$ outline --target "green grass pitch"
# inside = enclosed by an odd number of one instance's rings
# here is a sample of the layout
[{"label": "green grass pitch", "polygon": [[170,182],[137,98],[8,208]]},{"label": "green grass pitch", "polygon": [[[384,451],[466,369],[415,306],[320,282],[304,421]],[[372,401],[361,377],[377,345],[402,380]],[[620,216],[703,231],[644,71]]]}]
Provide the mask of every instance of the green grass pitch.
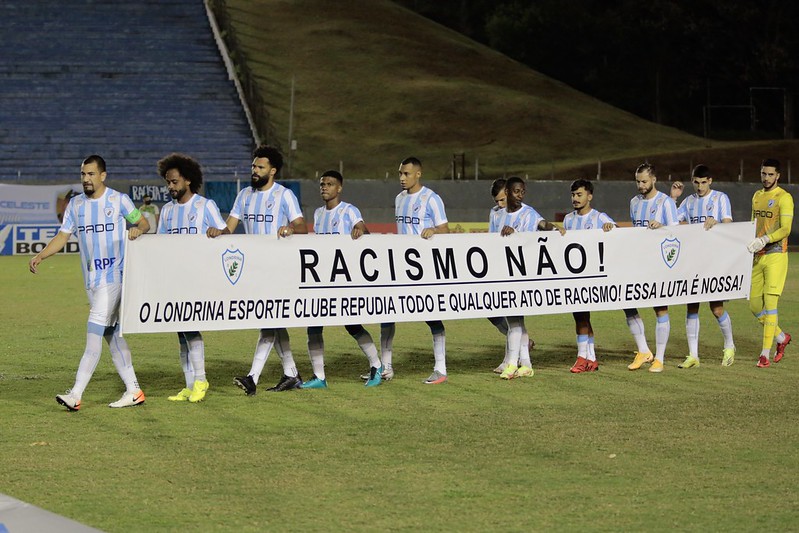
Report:
[{"label": "green grass pitch", "polygon": [[[0,406],[2,410],[0,492],[107,531],[425,530],[500,531],[738,530],[787,531],[799,524],[797,390],[799,342],[789,346],[784,361],[765,370],[754,367],[762,335],[744,300],[728,302],[738,350],[734,366],[721,368],[721,334],[707,306],[701,308],[700,368],[679,371],[676,366],[685,356],[684,305],[671,308],[671,335],[664,374],[627,371],[634,346],[621,311],[593,314],[601,371],[591,375],[572,375],[567,371],[576,356],[572,316],[527,317],[527,326],[536,342],[533,378],[503,382],[490,372],[502,359],[503,339],[486,319],[446,322],[449,383],[435,387],[421,384],[432,368],[431,336],[425,324],[397,324],[394,381],[366,390],[358,376],[368,365],[343,328],[326,328],[328,389],[244,396],[231,379],[249,369],[257,332],[206,332],[207,369],[211,388],[203,404],[175,404],[165,399],[183,387],[175,334],[129,335],[137,374],[148,399],[144,406],[119,410],[107,408],[124,390],[106,348],[78,412],[67,413],[53,398],[71,386],[83,348],[88,309],[77,257],[56,256],[43,263],[37,276],[27,273],[27,257],[0,257],[0,282],[4,293],[0,340]],[[789,332],[797,333],[797,257],[793,254],[787,287],[780,303],[780,323]],[[304,330],[291,330],[292,346],[302,376],[310,377]],[[261,384],[273,385],[280,376],[279,359],[272,353]],[[654,337],[654,312],[642,310],[651,344]],[[152,273],[180,280],[180,270]],[[366,326],[376,338],[379,327]]]}]

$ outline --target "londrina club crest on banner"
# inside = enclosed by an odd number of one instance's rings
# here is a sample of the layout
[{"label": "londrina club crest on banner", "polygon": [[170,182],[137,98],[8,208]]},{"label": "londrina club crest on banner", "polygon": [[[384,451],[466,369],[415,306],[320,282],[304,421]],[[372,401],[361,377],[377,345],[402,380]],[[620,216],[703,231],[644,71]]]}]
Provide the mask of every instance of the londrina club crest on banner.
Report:
[{"label": "londrina club crest on banner", "polygon": [[232,285],[235,285],[240,278],[243,271],[244,263],[244,254],[239,249],[233,250],[227,249],[222,255],[222,264],[225,275]]},{"label": "londrina club crest on banner", "polygon": [[672,237],[663,240],[661,243],[661,251],[662,257],[666,265],[671,269],[676,263],[679,257],[680,251],[680,242],[676,237]]}]

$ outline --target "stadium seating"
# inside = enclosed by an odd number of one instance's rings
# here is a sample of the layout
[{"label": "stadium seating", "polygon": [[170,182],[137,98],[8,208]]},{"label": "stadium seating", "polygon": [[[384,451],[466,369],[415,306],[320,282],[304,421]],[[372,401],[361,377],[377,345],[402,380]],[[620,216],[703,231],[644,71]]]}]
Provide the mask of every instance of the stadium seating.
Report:
[{"label": "stadium seating", "polygon": [[235,175],[248,177],[252,136],[234,86],[228,76],[213,37],[202,0],[36,0],[3,0],[0,4],[0,143],[0,181],[19,183],[56,183],[78,180],[80,159],[95,152],[107,159],[110,181],[120,188],[119,180],[138,182],[157,180],[155,162],[171,151],[184,152],[200,160],[208,180],[232,179]]}]

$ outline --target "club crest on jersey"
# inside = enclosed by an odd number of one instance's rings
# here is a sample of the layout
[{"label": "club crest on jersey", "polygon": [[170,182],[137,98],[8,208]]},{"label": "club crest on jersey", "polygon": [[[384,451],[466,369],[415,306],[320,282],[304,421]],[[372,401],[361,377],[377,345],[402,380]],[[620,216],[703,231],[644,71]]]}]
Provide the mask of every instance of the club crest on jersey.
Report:
[{"label": "club crest on jersey", "polygon": [[196,213],[191,213],[188,218],[189,221],[193,223],[196,219],[197,217]]},{"label": "club crest on jersey", "polygon": [[233,250],[227,249],[222,255],[222,264],[225,275],[232,285],[235,285],[240,278],[243,271],[244,263],[244,254],[239,249]]},{"label": "club crest on jersey", "polygon": [[775,200],[774,199],[770,199],[768,202],[768,206],[769,208],[773,208],[775,204]]},{"label": "club crest on jersey", "polygon": [[666,265],[671,269],[676,263],[679,257],[680,251],[680,241],[675,237],[664,239],[661,243],[661,251],[662,257]]},{"label": "club crest on jersey", "polygon": [[114,209],[111,207],[107,207],[104,212],[107,218],[111,218],[112,217],[114,213]]},{"label": "club crest on jersey", "polygon": [[267,203],[266,208],[267,210],[271,210],[273,208],[274,204],[275,203],[271,201]]},{"label": "club crest on jersey", "polygon": [[587,224],[586,222],[585,229],[592,229],[592,225],[589,221]]}]

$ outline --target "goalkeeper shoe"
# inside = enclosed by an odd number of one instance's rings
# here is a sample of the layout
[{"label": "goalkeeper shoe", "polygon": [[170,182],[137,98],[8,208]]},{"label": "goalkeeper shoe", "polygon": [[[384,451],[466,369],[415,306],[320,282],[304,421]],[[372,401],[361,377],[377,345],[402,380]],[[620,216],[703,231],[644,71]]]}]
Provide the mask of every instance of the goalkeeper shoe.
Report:
[{"label": "goalkeeper shoe", "polygon": [[765,368],[770,366],[770,362],[768,358],[768,357],[761,355],[756,366],[760,368]]},{"label": "goalkeeper shoe", "polygon": [[784,341],[781,343],[777,343],[776,349],[776,353],[774,358],[774,362],[777,363],[781,361],[784,355],[785,350],[788,345],[791,341],[791,335],[787,333],[784,333],[785,337]]},{"label": "goalkeeper shoe", "polygon": [[723,353],[722,366],[729,367],[734,363],[735,351],[735,347],[731,348],[724,348]]},{"label": "goalkeeper shoe", "polygon": [[678,368],[682,369],[686,369],[700,366],[700,362],[698,358],[688,355],[682,363],[678,364]]},{"label": "goalkeeper shoe", "polygon": [[205,398],[207,390],[209,389],[209,381],[195,381],[190,395],[188,401],[192,403],[196,403],[201,401]]},{"label": "goalkeeper shoe", "polygon": [[81,400],[72,395],[71,391],[68,391],[64,394],[56,395],[56,399],[57,403],[66,407],[68,411],[78,411],[81,406]]},{"label": "goalkeeper shoe", "polygon": [[188,401],[190,396],[192,393],[192,389],[187,388],[183,388],[182,390],[175,395],[167,397],[169,401]]},{"label": "goalkeeper shoe", "polygon": [[654,359],[651,364],[650,369],[649,367],[649,372],[655,373],[659,373],[663,372],[664,368],[664,367],[663,363],[656,359]]},{"label": "goalkeeper shoe", "polygon": [[142,390],[140,389],[134,392],[130,392],[126,391],[118,401],[110,403],[108,407],[114,408],[118,408],[131,407],[143,404],[145,401],[145,396]]},{"label": "goalkeeper shoe", "polygon": [[644,363],[652,363],[654,358],[652,354],[648,352],[645,353],[641,352],[637,352],[634,361],[628,367],[629,370],[636,370],[640,368]]}]

